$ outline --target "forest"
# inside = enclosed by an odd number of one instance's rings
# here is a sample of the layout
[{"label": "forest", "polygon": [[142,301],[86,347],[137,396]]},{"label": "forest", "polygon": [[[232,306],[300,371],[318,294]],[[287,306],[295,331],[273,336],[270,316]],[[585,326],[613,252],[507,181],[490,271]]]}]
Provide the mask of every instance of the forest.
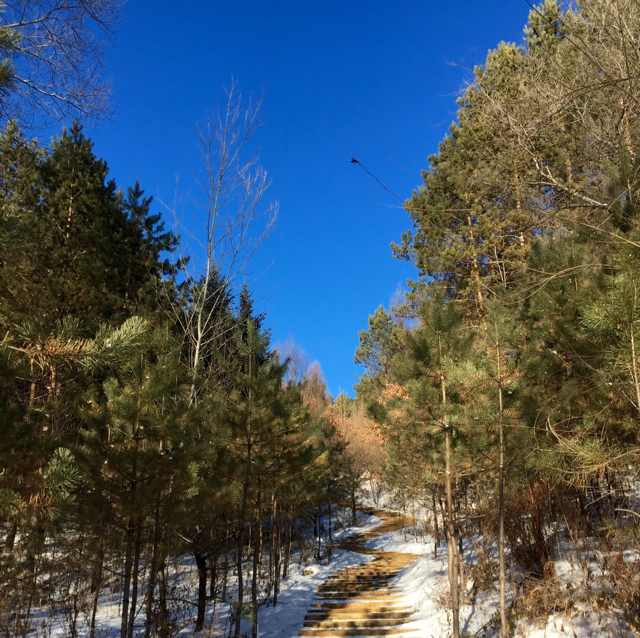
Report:
[{"label": "forest", "polygon": [[[239,273],[263,234],[273,225],[278,206],[269,201],[270,177],[250,153],[261,113],[232,83],[222,97],[218,115],[199,133],[207,206],[190,224],[204,249],[194,256],[170,225],[171,211],[138,184],[116,183],[81,122],[106,108],[96,32],[112,22],[117,3],[104,0],[4,2],[0,31],[0,417],[0,633],[5,636],[282,636],[260,626],[268,610],[287,606],[287,584],[308,565],[335,562],[342,528],[361,524],[366,512],[383,508],[412,518],[404,531],[425,545],[424,555],[446,564],[439,606],[447,627],[423,636],[535,636],[528,629],[558,613],[615,616],[619,633],[591,630],[573,636],[634,636],[640,632],[640,194],[640,4],[635,0],[547,0],[531,8],[521,43],[501,43],[487,55],[457,99],[457,116],[403,205],[412,227],[392,244],[393,257],[411,263],[415,273],[400,299],[371,313],[354,356],[363,373],[353,395],[331,396],[318,369],[302,367],[273,343],[267,321]],[[53,121],[58,128],[50,144],[30,135],[33,123]],[[465,619],[474,607],[483,608],[481,626],[471,632]],[[298,635],[361,635],[356,629],[343,629]],[[227,616],[220,634],[214,626],[217,610]],[[118,623],[102,626],[108,606]],[[561,570],[570,556],[571,577]],[[384,628],[363,635],[393,634]]]}]

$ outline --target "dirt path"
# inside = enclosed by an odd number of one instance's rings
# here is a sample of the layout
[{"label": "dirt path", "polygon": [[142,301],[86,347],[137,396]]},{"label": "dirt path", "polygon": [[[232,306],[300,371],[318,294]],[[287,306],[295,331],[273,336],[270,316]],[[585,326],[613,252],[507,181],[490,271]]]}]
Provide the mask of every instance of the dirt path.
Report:
[{"label": "dirt path", "polygon": [[374,550],[367,547],[367,542],[384,534],[401,529],[409,522],[400,515],[379,511],[374,514],[382,520],[382,524],[372,530],[352,536],[340,544],[340,548],[374,557],[371,561],[356,567],[345,568],[335,573],[318,588],[316,601],[308,611],[299,636],[304,637],[314,636],[323,637],[402,635],[412,633],[415,629],[404,627],[412,618],[415,609],[404,601],[403,593],[394,584],[395,577],[419,557],[413,554]]}]

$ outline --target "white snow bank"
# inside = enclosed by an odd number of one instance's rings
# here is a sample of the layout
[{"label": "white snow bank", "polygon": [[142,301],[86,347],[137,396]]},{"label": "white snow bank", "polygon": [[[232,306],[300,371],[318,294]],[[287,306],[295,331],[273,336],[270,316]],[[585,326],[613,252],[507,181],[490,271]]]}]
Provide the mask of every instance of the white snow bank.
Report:
[{"label": "white snow bank", "polygon": [[545,626],[539,628],[519,626],[516,631],[516,638],[604,638],[632,638],[636,636],[620,618],[610,613],[605,614],[586,610],[575,615],[568,617],[558,614],[549,617]]}]

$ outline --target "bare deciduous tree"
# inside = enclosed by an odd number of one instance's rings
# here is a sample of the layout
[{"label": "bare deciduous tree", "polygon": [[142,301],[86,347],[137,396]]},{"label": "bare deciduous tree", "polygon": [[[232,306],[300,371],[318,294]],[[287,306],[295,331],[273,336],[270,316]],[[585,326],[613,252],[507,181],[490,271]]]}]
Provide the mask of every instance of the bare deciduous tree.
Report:
[{"label": "bare deciduous tree", "polygon": [[275,221],[278,209],[277,203],[262,204],[270,183],[267,172],[259,163],[252,151],[252,141],[259,125],[260,103],[246,102],[233,82],[225,92],[225,99],[221,112],[208,120],[199,132],[199,141],[204,164],[204,187],[206,202],[201,211],[201,235],[194,237],[204,255],[201,273],[187,273],[191,283],[186,311],[182,305],[174,305],[174,310],[187,341],[192,373],[191,402],[196,401],[198,381],[202,370],[204,351],[223,338],[229,326],[222,322],[218,311],[237,277],[244,272],[248,259]]},{"label": "bare deciduous tree", "polygon": [[6,0],[0,4],[0,54],[2,58],[2,94],[0,98],[0,115],[5,118],[14,117],[24,120],[48,118],[61,119],[71,114],[92,115],[104,113],[107,105],[108,89],[102,74],[102,54],[105,38],[116,16],[121,0]]}]

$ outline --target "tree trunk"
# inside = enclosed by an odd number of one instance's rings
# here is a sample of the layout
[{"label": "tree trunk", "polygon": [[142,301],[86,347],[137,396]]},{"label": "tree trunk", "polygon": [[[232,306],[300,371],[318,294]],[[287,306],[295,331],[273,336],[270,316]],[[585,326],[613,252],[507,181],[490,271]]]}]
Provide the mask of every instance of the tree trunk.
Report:
[{"label": "tree trunk", "polygon": [[217,549],[210,561],[211,565],[210,570],[210,579],[209,598],[214,602],[214,606],[217,598],[218,571],[219,555]]},{"label": "tree trunk", "polygon": [[92,607],[89,638],[95,638],[96,630],[96,618],[100,592],[102,587],[104,554],[104,542],[103,537],[101,537],[99,543],[96,562],[93,569],[90,588],[93,595]]},{"label": "tree trunk", "polygon": [[160,575],[159,592],[159,603],[158,632],[161,638],[169,638],[170,633],[169,622],[169,616],[167,602],[167,580],[165,559],[164,555],[160,562],[160,566],[159,571]]},{"label": "tree trunk", "polygon": [[321,519],[321,509],[319,505],[316,515],[316,539],[317,541],[316,546],[315,557],[316,561],[320,561],[321,557],[322,528]]},{"label": "tree trunk", "polygon": [[152,552],[149,570],[146,601],[145,628],[144,638],[150,638],[153,627],[153,608],[157,578],[158,566],[158,550],[160,534],[160,510],[159,505],[157,502],[154,517],[154,526]]},{"label": "tree trunk", "polygon": [[198,551],[194,551],[194,556],[198,573],[198,589],[197,616],[195,626],[195,631],[200,632],[204,627],[206,611],[207,593],[207,566],[206,555]]},{"label": "tree trunk", "polygon": [[131,603],[129,612],[128,631],[128,638],[133,638],[134,632],[135,617],[137,612],[137,606],[139,573],[141,546],[141,535],[142,525],[140,520],[136,520],[134,548],[134,556],[132,572],[132,580]]},{"label": "tree trunk", "polygon": [[238,593],[234,632],[234,638],[240,638],[240,634],[242,613],[242,609],[244,598],[244,583],[242,567],[245,533],[246,510],[247,506],[249,487],[248,466],[246,470],[247,474],[244,481],[241,508],[236,553],[236,563],[238,586]]},{"label": "tree trunk", "polygon": [[447,522],[448,574],[449,578],[452,616],[452,638],[460,638],[459,611],[459,571],[457,562],[456,533],[454,519],[452,453],[451,428],[446,417],[447,394],[444,374],[440,374],[441,387],[441,397],[444,415],[445,445],[445,483],[447,514]]},{"label": "tree trunk", "polygon": [[[38,508],[37,497],[34,497],[33,503],[34,509],[33,515],[31,518],[31,530],[27,543],[26,572],[28,575],[28,592],[26,608],[23,618],[23,635],[26,636],[30,628],[30,616],[38,586],[38,559],[42,554],[45,541],[45,531]],[[19,613],[16,618],[20,618]]]},{"label": "tree trunk", "polygon": [[259,570],[262,547],[262,533],[260,496],[258,496],[257,518],[254,524],[253,543],[253,565],[251,591],[252,603],[252,638],[258,638],[258,582]]},{"label": "tree trunk", "polygon": [[17,522],[13,521],[10,526],[5,539],[5,552],[9,555],[13,553],[13,551],[17,534]]},{"label": "tree trunk", "polygon": [[355,526],[357,523],[357,513],[356,490],[356,482],[352,480],[351,487],[351,500],[352,520],[352,524]]},{"label": "tree trunk", "polygon": [[333,541],[332,518],[332,509],[331,500],[329,500],[327,504],[328,508],[328,527],[327,550],[327,556],[329,563],[332,559],[332,555],[333,547],[332,548]]},{"label": "tree trunk", "polygon": [[228,578],[229,567],[229,563],[228,544],[226,544],[223,559],[223,577],[221,597],[222,601],[226,602],[227,598]]},{"label": "tree trunk", "polygon": [[496,344],[498,384],[498,414],[499,448],[498,497],[498,502],[499,536],[498,540],[499,560],[499,593],[500,615],[500,632],[501,638],[508,638],[508,625],[506,609],[506,598],[505,594],[506,582],[505,549],[505,532],[504,525],[505,521],[504,502],[504,478],[505,456],[504,428],[503,415],[503,397],[501,371],[501,358],[499,340],[497,340]]},{"label": "tree trunk", "polygon": [[279,520],[276,517],[276,527],[277,533],[273,541],[274,545],[273,570],[273,606],[276,607],[279,593],[280,579],[281,553],[281,546],[282,542],[281,537],[281,533]]},{"label": "tree trunk", "polygon": [[438,517],[436,500],[435,495],[435,488],[432,492],[432,507],[434,522],[434,544],[433,557],[436,558],[439,539],[439,534]]},{"label": "tree trunk", "polygon": [[[77,622],[80,610],[78,604],[79,594],[81,587],[81,579],[79,571],[77,569],[73,584],[72,605],[72,614],[70,626],[70,634],[71,638],[77,638],[78,634],[77,629]],[[83,538],[80,544],[79,559],[79,563],[82,564],[84,558],[85,542]]]},{"label": "tree trunk", "polygon": [[447,526],[448,568],[451,601],[453,638],[460,638],[459,617],[459,600],[458,579],[457,554],[455,526],[453,519],[454,514],[451,469],[452,462],[451,459],[451,433],[448,425],[446,426],[445,437],[446,492]]},{"label": "tree trunk", "polygon": [[122,603],[121,612],[121,638],[127,638],[128,628],[128,619],[130,599],[131,571],[132,573],[133,555],[134,525],[133,519],[129,518],[126,535],[125,562],[124,566],[123,585]]},{"label": "tree trunk", "polygon": [[279,534],[277,503],[277,498],[275,492],[272,493],[271,510],[271,542],[269,554],[269,562],[268,583],[269,581],[268,597],[272,596],[275,588],[276,574],[278,569],[276,556],[278,555],[280,541]]},{"label": "tree trunk", "polygon": [[282,578],[286,579],[288,575],[288,571],[290,562],[292,542],[292,522],[289,520],[287,524],[288,529],[287,532],[287,540],[284,561],[283,563]]}]

